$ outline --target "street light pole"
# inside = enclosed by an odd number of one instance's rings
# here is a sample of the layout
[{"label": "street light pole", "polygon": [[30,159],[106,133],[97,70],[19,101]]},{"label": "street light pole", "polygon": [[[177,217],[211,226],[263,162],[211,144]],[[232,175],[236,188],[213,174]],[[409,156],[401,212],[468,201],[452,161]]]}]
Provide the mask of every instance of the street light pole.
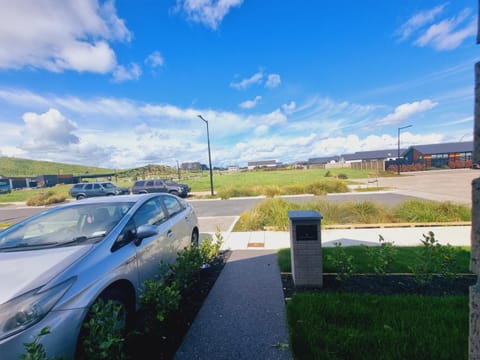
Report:
[{"label": "street light pole", "polygon": [[397,140],[398,144],[397,157],[397,174],[400,175],[400,130],[408,128],[413,126],[411,125],[406,125],[408,126],[400,127],[398,129]]},{"label": "street light pole", "polygon": [[210,181],[210,185],[211,193],[212,197],[214,195],[213,180],[212,170],[211,155],[210,145],[209,132],[209,126],[208,121],[203,118],[202,115],[197,115],[198,117],[206,123],[207,134],[208,152],[209,163]]}]

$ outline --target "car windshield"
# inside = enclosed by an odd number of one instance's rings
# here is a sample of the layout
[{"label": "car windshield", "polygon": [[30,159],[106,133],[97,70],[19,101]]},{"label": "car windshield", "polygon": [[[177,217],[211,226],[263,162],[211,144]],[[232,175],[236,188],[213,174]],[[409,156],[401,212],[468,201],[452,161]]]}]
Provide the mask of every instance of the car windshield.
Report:
[{"label": "car windshield", "polygon": [[102,237],[109,233],[122,218],[134,203],[128,202],[122,202],[120,203],[85,204],[69,207],[59,208],[52,212],[48,212],[21,222],[0,232],[0,251],[22,248],[39,248],[51,246],[61,246],[79,243],[90,239]]}]

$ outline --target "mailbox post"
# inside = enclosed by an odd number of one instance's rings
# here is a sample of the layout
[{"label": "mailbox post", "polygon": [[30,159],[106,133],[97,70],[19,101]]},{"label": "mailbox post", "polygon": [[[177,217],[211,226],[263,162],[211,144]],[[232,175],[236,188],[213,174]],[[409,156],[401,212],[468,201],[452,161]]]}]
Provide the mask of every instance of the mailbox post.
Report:
[{"label": "mailbox post", "polygon": [[290,238],[291,260],[292,275],[295,286],[308,287],[323,287],[323,268],[321,238],[321,222],[322,216],[317,211],[311,210],[293,210],[287,212],[290,220]]}]

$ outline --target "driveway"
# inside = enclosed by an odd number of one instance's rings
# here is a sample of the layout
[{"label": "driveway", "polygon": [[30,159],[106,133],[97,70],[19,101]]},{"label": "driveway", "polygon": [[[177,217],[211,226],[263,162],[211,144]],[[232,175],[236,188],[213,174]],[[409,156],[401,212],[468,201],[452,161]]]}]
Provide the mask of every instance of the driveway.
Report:
[{"label": "driveway", "polygon": [[472,180],[476,178],[480,177],[480,170],[468,169],[456,169],[454,170],[440,170],[403,173],[398,177],[380,177],[376,179],[355,179],[354,181],[361,183],[366,187],[374,187],[385,188],[406,195],[429,200],[444,201],[449,201],[471,205],[472,195]]}]

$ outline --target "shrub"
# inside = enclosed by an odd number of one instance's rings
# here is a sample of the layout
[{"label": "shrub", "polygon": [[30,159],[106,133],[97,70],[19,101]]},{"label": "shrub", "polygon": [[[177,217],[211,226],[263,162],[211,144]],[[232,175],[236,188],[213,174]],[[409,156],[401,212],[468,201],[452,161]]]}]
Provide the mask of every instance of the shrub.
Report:
[{"label": "shrub", "polygon": [[380,246],[365,246],[366,253],[370,260],[370,263],[372,267],[374,272],[378,275],[383,276],[388,272],[389,268],[394,260],[397,251],[394,247],[394,243],[385,241],[382,235],[379,235],[379,240]]},{"label": "shrub", "polygon": [[47,205],[55,203],[61,203],[65,201],[66,197],[62,195],[58,194],[53,191],[49,191],[45,192],[42,192],[38,193],[31,197],[25,202],[29,206],[40,206]]},{"label": "shrub", "polygon": [[354,271],[353,260],[353,256],[347,254],[345,250],[342,246],[341,242],[335,242],[335,247],[331,254],[327,255],[327,259],[332,263],[335,269],[337,274],[336,276],[337,280],[342,281],[349,279],[353,275]]}]

